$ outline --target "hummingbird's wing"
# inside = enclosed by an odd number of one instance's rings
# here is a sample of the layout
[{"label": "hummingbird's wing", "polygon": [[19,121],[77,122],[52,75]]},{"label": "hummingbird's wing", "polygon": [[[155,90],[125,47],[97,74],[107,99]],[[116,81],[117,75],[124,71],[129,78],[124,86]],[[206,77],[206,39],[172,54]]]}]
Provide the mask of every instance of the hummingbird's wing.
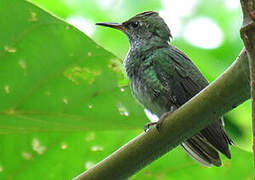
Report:
[{"label": "hummingbird's wing", "polygon": [[[162,49],[162,52],[158,52],[158,57],[154,62],[154,66],[156,74],[158,78],[166,89],[169,89],[169,95],[175,98],[171,98],[175,100],[175,106],[179,107],[190,99],[204,88],[209,84],[208,82],[198,69],[186,55],[175,47],[170,46],[168,49]],[[223,125],[223,121],[219,119],[220,120],[213,123],[196,135],[186,141],[181,145],[184,150],[193,158],[199,162],[204,165],[209,164],[213,164],[217,166],[221,165],[219,156],[216,150],[217,149],[229,158],[231,157],[229,149],[229,143],[231,146],[232,142],[226,132]],[[207,163],[203,163],[204,160]]]}]

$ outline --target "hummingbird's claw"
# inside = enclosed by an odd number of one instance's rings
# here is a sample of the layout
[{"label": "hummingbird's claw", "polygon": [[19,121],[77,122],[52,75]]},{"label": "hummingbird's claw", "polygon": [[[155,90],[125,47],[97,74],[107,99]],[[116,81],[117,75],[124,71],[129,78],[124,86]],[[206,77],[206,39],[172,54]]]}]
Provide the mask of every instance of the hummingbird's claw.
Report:
[{"label": "hummingbird's claw", "polygon": [[164,113],[157,122],[156,125],[156,127],[159,133],[160,128],[162,125],[165,119],[168,115],[173,114],[171,113],[175,110],[171,110],[171,111]]},{"label": "hummingbird's claw", "polygon": [[157,131],[159,132],[161,126],[164,120],[164,118],[160,118],[157,122],[156,127]]},{"label": "hummingbird's claw", "polygon": [[147,132],[150,128],[151,126],[157,124],[157,122],[149,122],[151,123],[146,123],[144,127],[144,131]]},{"label": "hummingbird's claw", "polygon": [[154,122],[146,123],[144,127],[144,131],[147,132],[150,128],[150,126],[155,125],[156,125],[156,128],[158,132],[159,132],[161,125],[162,127],[163,122],[168,115],[172,114],[175,110],[176,108],[172,106],[169,112],[164,113],[157,122]]}]

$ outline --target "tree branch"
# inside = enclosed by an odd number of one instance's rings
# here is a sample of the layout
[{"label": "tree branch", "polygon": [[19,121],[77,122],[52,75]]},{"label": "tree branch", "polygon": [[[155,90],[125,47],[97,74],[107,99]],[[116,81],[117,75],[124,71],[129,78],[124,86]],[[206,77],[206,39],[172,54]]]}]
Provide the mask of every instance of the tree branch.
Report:
[{"label": "tree branch", "polygon": [[240,31],[241,35],[242,38],[247,51],[250,67],[251,91],[252,99],[252,114],[253,134],[253,145],[254,163],[255,166],[255,21],[255,1],[253,0],[241,0],[242,9],[243,13],[243,23],[242,27]]},{"label": "tree branch", "polygon": [[224,114],[237,106],[246,100],[250,98],[249,73],[248,58],[245,50],[243,50],[235,62],[216,80],[197,95],[181,107],[175,111],[169,116],[168,115],[160,128],[160,133],[154,127],[147,132],[141,134],[122,147],[102,161],[97,164],[93,167],[75,178],[75,180],[97,180],[101,179],[108,180],[122,180],[127,178],[150,163],[169,151],[188,138],[194,135]]}]

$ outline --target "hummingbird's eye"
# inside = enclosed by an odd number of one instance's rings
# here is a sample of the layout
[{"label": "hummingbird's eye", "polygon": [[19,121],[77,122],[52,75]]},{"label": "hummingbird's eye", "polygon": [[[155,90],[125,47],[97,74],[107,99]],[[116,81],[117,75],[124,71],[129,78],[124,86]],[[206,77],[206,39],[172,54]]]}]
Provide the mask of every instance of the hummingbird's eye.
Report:
[{"label": "hummingbird's eye", "polygon": [[137,21],[135,21],[130,24],[133,28],[137,28],[139,26],[139,22]]}]

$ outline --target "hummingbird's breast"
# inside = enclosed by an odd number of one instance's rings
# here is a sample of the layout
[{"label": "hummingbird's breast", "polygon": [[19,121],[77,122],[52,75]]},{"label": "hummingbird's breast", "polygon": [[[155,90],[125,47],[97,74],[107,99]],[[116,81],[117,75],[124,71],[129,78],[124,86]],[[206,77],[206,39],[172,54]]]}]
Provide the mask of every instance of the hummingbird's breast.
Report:
[{"label": "hummingbird's breast", "polygon": [[145,56],[129,51],[124,61],[124,66],[128,77],[130,81],[130,85],[132,92],[134,96],[143,106],[154,114],[161,116],[165,112],[169,111],[174,104],[173,104],[169,94],[163,87],[157,78],[154,69],[152,58],[148,58],[153,55],[150,53],[146,54]]},{"label": "hummingbird's breast", "polygon": [[158,115],[156,116],[160,116],[165,112],[169,111],[171,106],[169,99],[162,93],[158,90],[157,89],[153,89],[146,84],[146,80],[138,79],[133,79],[130,84],[132,92],[135,97],[138,101],[140,103],[147,109],[152,113]]}]

